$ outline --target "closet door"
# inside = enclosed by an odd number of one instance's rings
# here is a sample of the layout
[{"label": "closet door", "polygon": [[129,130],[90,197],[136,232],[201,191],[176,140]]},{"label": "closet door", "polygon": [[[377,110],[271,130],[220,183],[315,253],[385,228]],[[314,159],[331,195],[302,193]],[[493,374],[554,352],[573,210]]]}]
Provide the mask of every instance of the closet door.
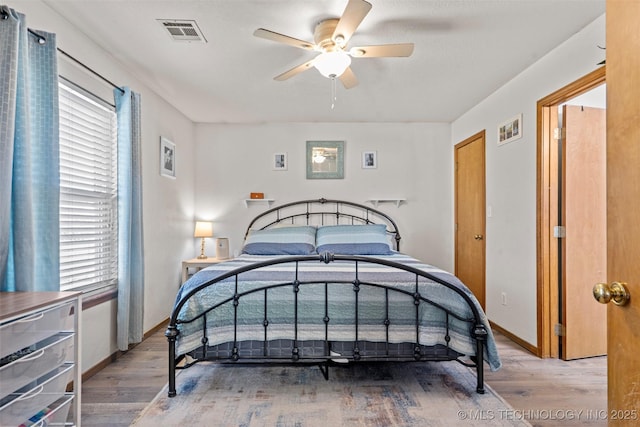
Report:
[{"label": "closet door", "polygon": [[455,273],[472,291],[485,310],[485,207],[485,132],[483,131],[454,146],[455,168]]}]

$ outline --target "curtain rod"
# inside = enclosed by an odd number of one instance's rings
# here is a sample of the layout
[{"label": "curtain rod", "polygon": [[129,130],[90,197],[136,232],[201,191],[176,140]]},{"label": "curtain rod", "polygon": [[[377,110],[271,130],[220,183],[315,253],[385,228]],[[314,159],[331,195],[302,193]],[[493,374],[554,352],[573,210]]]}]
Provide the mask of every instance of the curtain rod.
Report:
[{"label": "curtain rod", "polygon": [[[57,51],[70,59],[91,73],[110,85],[114,88],[119,90],[123,95],[125,91],[122,88],[116,85],[112,82],[97,72],[80,61],[63,50],[57,47]],[[42,44],[46,43],[46,38],[43,36],[28,28],[28,32],[37,38],[38,43]]]},{"label": "curtain rod", "polygon": [[116,85],[106,78],[83,63],[63,50],[57,47],[57,51],[61,53],[65,56],[72,60],[90,72],[110,85],[114,88],[119,90],[123,94],[125,93],[124,89]]},{"label": "curtain rod", "polygon": [[[83,63],[77,59],[61,49],[57,47],[57,51],[61,53],[81,66],[91,73],[110,85],[124,94],[125,90],[116,85],[106,78]],[[46,38],[29,28],[27,28],[28,32],[35,37],[36,37],[39,44],[46,44]],[[3,20],[8,19],[9,15],[4,9],[0,9],[0,14]]]}]

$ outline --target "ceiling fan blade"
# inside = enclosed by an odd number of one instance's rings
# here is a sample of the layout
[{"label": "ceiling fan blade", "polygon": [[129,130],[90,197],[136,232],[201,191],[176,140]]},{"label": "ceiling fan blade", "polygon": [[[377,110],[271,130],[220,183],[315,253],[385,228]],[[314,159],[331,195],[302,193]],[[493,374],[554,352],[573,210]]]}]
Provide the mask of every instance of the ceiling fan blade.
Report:
[{"label": "ceiling fan blade", "polygon": [[343,85],[346,89],[350,89],[358,84],[358,81],[355,75],[350,67],[348,67],[339,78]]},{"label": "ceiling fan blade", "polygon": [[382,45],[368,46],[354,47],[349,50],[350,55],[355,58],[368,57],[409,57],[413,53],[414,47],[414,43],[403,43],[401,44],[394,44]]},{"label": "ceiling fan blade", "polygon": [[302,64],[295,67],[275,77],[274,76],[274,80],[280,81],[284,81],[304,71],[313,67],[314,59]]},{"label": "ceiling fan blade", "polygon": [[371,9],[372,5],[368,2],[364,0],[349,0],[349,1],[334,31],[332,38],[335,40],[339,36],[344,39],[343,46],[346,44],[362,21]]},{"label": "ceiling fan blade", "polygon": [[301,40],[265,29],[259,28],[254,32],[254,36],[277,42],[289,45],[307,50],[314,50],[314,44],[306,41]]}]

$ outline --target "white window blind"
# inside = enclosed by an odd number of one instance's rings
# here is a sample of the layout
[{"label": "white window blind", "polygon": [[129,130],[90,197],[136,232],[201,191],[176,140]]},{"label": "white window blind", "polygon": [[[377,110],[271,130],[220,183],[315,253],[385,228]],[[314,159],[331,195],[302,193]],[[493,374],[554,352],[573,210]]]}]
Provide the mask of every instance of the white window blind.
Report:
[{"label": "white window blind", "polygon": [[116,284],[117,280],[117,170],[116,117],[114,109],[95,100],[62,80],[59,84],[60,126],[60,270],[61,290],[86,290]]}]

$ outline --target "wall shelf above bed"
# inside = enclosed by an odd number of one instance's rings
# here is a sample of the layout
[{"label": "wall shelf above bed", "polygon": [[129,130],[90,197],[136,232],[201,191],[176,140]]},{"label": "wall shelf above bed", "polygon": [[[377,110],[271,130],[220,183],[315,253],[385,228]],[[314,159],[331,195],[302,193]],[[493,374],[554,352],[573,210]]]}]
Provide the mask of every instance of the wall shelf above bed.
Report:
[{"label": "wall shelf above bed", "polygon": [[394,203],[398,208],[401,204],[406,202],[406,198],[398,198],[394,199],[390,198],[387,198],[383,199],[369,199],[365,201],[371,203],[375,207],[382,203]]},{"label": "wall shelf above bed", "polygon": [[245,206],[248,208],[250,204],[255,203],[266,203],[269,207],[275,200],[273,199],[244,199]]}]

